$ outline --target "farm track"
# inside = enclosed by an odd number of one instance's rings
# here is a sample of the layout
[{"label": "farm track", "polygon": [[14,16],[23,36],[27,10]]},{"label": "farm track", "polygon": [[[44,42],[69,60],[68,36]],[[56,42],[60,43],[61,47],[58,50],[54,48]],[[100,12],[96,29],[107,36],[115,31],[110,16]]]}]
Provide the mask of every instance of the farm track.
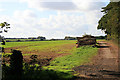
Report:
[{"label": "farm track", "polygon": [[115,45],[111,43],[104,41],[98,41],[99,47],[98,45],[99,50],[97,55],[93,58],[91,63],[89,63],[73,68],[79,75],[78,74],[78,79],[75,80],[120,80],[120,72],[118,72],[118,46]]}]

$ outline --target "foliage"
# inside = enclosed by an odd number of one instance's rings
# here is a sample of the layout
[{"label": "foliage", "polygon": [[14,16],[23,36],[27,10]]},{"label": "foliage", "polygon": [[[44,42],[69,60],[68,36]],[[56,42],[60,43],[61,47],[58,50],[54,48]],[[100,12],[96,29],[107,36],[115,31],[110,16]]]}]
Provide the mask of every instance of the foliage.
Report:
[{"label": "foliage", "polygon": [[6,22],[2,22],[4,23],[0,23],[1,28],[0,26],[0,28],[5,30],[1,31],[3,30],[0,30],[0,33],[4,32],[8,32],[9,31],[7,29],[11,28],[9,26],[11,25]]},{"label": "foliage", "polygon": [[23,62],[23,57],[21,51],[16,50],[12,50],[12,54],[13,53],[10,57],[10,62],[11,74],[16,74],[21,75],[22,74]]},{"label": "foliage", "polygon": [[[3,55],[4,59],[2,60],[4,60],[6,56],[7,58],[10,57],[10,65],[6,64],[6,63],[7,62],[3,61],[2,66],[2,80],[9,80],[7,79],[8,77],[13,80],[16,78],[21,79],[21,78],[23,71],[23,57],[21,51],[16,50],[12,50],[12,54],[5,54]],[[13,75],[14,77],[15,78],[12,77]]]},{"label": "foliage", "polygon": [[[22,74],[20,78],[17,76],[12,74],[8,74],[3,78],[1,79],[4,80],[73,80],[73,78],[75,78],[73,75],[66,72],[58,71],[53,70],[43,69],[38,65],[30,65],[26,63],[24,63],[23,66],[24,66],[23,69],[24,72]],[[10,67],[9,66],[5,66],[4,69],[5,72],[7,73],[9,71]]]},{"label": "foliage", "polygon": [[[9,26],[11,25],[6,22],[2,22],[4,23],[0,23],[0,33],[7,32],[9,31],[7,29],[11,28]],[[5,45],[4,37],[0,35],[0,42],[2,42],[1,45]],[[4,47],[1,47],[1,52],[2,52],[6,53],[4,51]]]},{"label": "foliage", "polygon": [[107,6],[102,8],[103,10],[101,11],[105,14],[104,15],[99,21],[99,24],[97,28],[102,30],[107,34],[107,38],[110,39],[118,39],[120,35],[120,2],[110,2]]},{"label": "foliage", "polygon": [[46,40],[46,38],[41,36],[38,36],[37,39],[44,40]]},{"label": "foliage", "polygon": [[106,39],[107,36],[95,36],[96,39]]},{"label": "foliage", "polygon": [[13,54],[11,53],[5,53],[7,54],[2,54],[3,57],[9,57]]},{"label": "foliage", "polygon": [[76,37],[65,36],[65,38],[63,39],[68,40],[76,40]]},{"label": "foliage", "polygon": [[37,55],[32,55],[30,56],[31,60],[30,63],[32,64],[36,62],[37,62]]}]

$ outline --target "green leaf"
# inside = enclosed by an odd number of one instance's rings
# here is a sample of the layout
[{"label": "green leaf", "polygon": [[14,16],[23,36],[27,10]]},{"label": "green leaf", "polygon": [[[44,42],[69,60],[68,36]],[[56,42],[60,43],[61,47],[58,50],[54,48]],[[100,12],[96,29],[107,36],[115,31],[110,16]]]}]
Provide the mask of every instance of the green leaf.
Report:
[{"label": "green leaf", "polygon": [[5,25],[6,24],[2,23],[0,24],[1,28],[5,27]]}]

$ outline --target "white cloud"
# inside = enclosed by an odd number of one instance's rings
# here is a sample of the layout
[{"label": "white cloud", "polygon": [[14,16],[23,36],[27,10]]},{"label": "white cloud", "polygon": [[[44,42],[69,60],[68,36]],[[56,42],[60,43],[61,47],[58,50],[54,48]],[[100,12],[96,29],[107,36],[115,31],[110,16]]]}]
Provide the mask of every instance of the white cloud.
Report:
[{"label": "white cloud", "polygon": [[16,11],[14,12],[14,16],[13,16],[15,20],[16,18],[16,21],[18,21],[22,23],[28,23],[28,24],[32,23],[36,20],[37,16],[33,11],[29,10],[24,10],[26,11]]},{"label": "white cloud", "polygon": [[39,2],[39,0],[30,0],[32,1],[27,0],[23,0],[21,1],[25,1],[28,3],[29,7],[40,10],[50,10],[57,11],[57,15],[53,14],[54,15],[49,15],[49,17],[47,18],[39,18],[37,14],[33,11],[28,9],[23,11],[18,10],[14,12],[13,16],[9,17],[5,16],[0,16],[1,17],[0,20],[2,21],[6,21],[10,23],[11,25],[11,29],[10,29],[8,34],[3,34],[7,37],[21,37],[40,36],[44,36],[48,38],[64,38],[64,36],[80,36],[86,33],[94,35],[103,35],[105,34],[100,32],[102,31],[98,31],[97,28],[98,20],[101,18],[102,14],[100,11],[100,8],[103,6],[105,6],[105,4],[100,2],[92,2],[94,0],[90,0],[91,2],[80,2],[77,0],[76,0],[77,2],[71,0],[71,2],[50,2],[52,3],[48,2]]},{"label": "white cloud", "polygon": [[77,9],[76,5],[74,3],[70,2],[41,2],[38,0],[37,1],[33,0],[34,1],[27,1],[28,5],[30,8],[34,8],[42,11],[43,10],[72,10]]},{"label": "white cloud", "polygon": [[4,11],[4,9],[0,9],[0,12]]},{"label": "white cloud", "polygon": [[51,0],[30,0],[32,1],[26,0],[19,0],[22,2],[26,2],[30,8],[34,8],[40,10],[67,10],[69,11],[74,10],[75,11],[80,10],[84,10],[82,11],[87,10],[94,10],[100,8],[102,8],[100,7],[105,5],[104,1],[105,2],[109,2],[109,0],[95,0],[97,1],[93,0],[88,0],[90,1],[86,0],[57,0],[59,1]]},{"label": "white cloud", "polygon": [[[23,37],[36,36],[36,37],[40,35],[43,36],[47,37],[48,38],[64,38],[64,36],[71,36],[69,35],[76,36],[80,36],[84,34],[85,33],[91,34],[94,35],[102,34],[99,30],[98,32],[96,28],[97,26],[97,20],[98,22],[100,15],[101,17],[101,13],[97,14],[95,14],[99,12],[97,11],[89,11],[89,12],[84,14],[84,15],[77,16],[73,14],[72,15],[68,15],[63,12],[58,12],[58,14],[56,15],[50,15],[49,18],[37,18],[35,13],[29,10],[24,10],[26,11],[16,11],[14,14],[13,18],[8,18],[8,22],[12,23],[11,24],[11,28],[8,34],[4,34],[4,35],[13,37]],[[91,14],[90,16],[88,15]]]}]

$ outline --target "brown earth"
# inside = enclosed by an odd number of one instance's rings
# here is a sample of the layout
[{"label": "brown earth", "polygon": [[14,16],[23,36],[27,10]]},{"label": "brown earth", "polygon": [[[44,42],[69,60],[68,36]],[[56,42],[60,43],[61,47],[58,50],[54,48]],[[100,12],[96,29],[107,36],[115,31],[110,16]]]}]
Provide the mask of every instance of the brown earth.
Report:
[{"label": "brown earth", "polygon": [[97,55],[94,57],[93,58],[91,62],[92,63],[89,63],[73,68],[76,72],[78,75],[78,79],[75,80],[120,80],[120,71],[118,71],[119,67],[118,69],[118,53],[119,49],[118,51],[118,46],[113,44],[113,43],[105,41],[98,41],[99,47],[98,45],[99,50]]},{"label": "brown earth", "polygon": [[[24,51],[24,47],[25,48],[30,46],[21,46],[17,47],[5,48],[5,53],[10,53],[11,51],[11,49],[18,49],[22,50],[22,53],[25,54],[27,53],[29,55],[24,55],[23,58],[24,62],[29,63],[30,63],[30,59],[31,61],[30,56],[33,55],[37,55],[37,64],[40,64],[41,66],[45,65],[49,65],[49,63],[50,61],[55,59],[57,57],[61,57],[66,55],[70,55],[72,53],[68,52],[74,47],[75,47],[75,44],[73,43],[71,44],[66,44],[58,46],[54,46],[56,47],[55,48],[57,47],[59,49],[57,50],[52,50],[50,49],[54,48],[54,47],[47,48],[46,50],[38,51],[31,51],[27,50],[29,51]],[[7,56],[6,61],[7,62],[9,63],[9,59]],[[58,53],[64,50],[64,49],[66,50],[62,53]],[[66,51],[67,50],[69,51]]]}]

